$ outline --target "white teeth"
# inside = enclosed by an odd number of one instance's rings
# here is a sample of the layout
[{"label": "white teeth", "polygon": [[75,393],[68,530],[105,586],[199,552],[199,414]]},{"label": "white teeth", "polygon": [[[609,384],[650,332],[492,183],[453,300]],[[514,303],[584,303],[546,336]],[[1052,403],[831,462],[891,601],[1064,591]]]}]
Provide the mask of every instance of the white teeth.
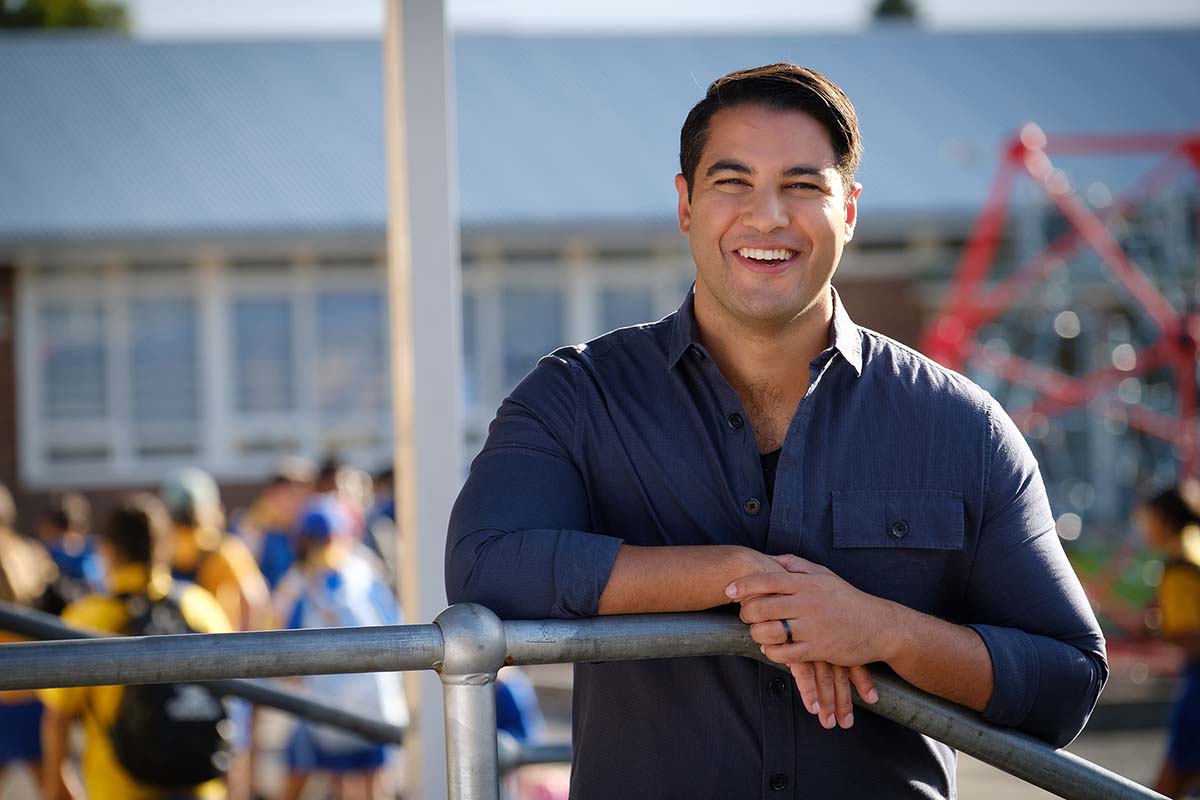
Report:
[{"label": "white teeth", "polygon": [[759,260],[787,260],[794,256],[796,252],[786,249],[780,249],[766,250],[754,248],[741,248],[737,252],[744,257]]}]

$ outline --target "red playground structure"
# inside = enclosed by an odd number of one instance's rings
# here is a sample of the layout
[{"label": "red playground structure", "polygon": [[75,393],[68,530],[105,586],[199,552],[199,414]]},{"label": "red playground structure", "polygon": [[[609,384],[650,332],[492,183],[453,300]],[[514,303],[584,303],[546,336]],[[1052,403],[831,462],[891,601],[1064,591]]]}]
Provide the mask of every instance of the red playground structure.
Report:
[{"label": "red playground structure", "polygon": [[[1008,143],[990,193],[958,263],[944,306],[923,334],[922,351],[950,368],[981,370],[1033,392],[1033,402],[1008,411],[1024,432],[1070,410],[1099,408],[1106,417],[1169,444],[1178,459],[1177,479],[1200,477],[1197,422],[1197,372],[1200,317],[1193,294],[1187,308],[1176,308],[1110,230],[1188,171],[1200,178],[1200,134],[1046,135],[1038,126],[1029,123]],[[979,332],[1043,283],[1087,247],[1100,257],[1109,278],[1116,281],[1152,323],[1157,337],[1139,350],[1126,348],[1112,359],[1114,363],[1080,376],[1009,352],[988,352]],[[995,276],[1016,180],[1026,174],[1069,224],[1042,251],[999,278]],[[1094,209],[1079,196],[1052,156],[1155,156],[1158,162],[1135,181],[1133,186],[1102,209]],[[1123,401],[1113,391],[1120,382],[1166,368],[1173,372],[1174,412]],[[1197,201],[1195,230],[1200,232],[1200,205]]]}]

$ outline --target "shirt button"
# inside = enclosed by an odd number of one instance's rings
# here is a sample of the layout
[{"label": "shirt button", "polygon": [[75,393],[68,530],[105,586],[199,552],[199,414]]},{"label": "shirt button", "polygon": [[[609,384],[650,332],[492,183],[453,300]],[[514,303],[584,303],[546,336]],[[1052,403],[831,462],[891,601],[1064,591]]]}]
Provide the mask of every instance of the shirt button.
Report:
[{"label": "shirt button", "polygon": [[771,680],[768,685],[769,691],[773,696],[779,696],[783,694],[786,688],[786,683],[783,678],[777,677]]},{"label": "shirt button", "polygon": [[757,498],[751,497],[745,501],[744,506],[743,506],[746,513],[753,516],[758,514],[761,509],[761,502]]},{"label": "shirt button", "polygon": [[890,534],[897,539],[901,539],[908,535],[910,529],[908,523],[902,518],[897,520],[891,525]]},{"label": "shirt button", "polygon": [[703,361],[705,357],[704,353],[697,347],[693,346],[691,351],[694,358],[698,361]]},{"label": "shirt button", "polygon": [[781,772],[772,774],[770,778],[770,785],[773,790],[777,791],[781,791],[787,788],[790,782],[788,775]]},{"label": "shirt button", "polygon": [[730,427],[735,430],[743,428],[744,423],[744,419],[742,415],[738,413],[733,413],[728,416],[727,420]]}]

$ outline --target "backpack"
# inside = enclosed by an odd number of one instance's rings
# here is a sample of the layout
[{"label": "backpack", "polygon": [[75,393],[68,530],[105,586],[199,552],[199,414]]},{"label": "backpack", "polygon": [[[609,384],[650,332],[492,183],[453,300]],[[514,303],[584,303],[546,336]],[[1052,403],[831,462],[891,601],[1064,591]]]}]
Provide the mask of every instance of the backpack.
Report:
[{"label": "backpack", "polygon": [[[288,628],[356,627],[395,624],[399,615],[388,586],[377,577],[372,561],[351,553],[336,571],[318,573],[308,578],[288,618]],[[336,698],[338,707],[355,713],[374,716],[395,724],[406,724],[408,716],[400,673],[311,674],[302,679],[306,692],[315,697]],[[348,753],[373,746],[373,742],[339,728],[325,725],[309,724],[308,729],[315,744],[324,753],[332,755]]]},{"label": "backpack", "polygon": [[[130,776],[143,783],[169,787],[192,786],[223,776],[232,757],[232,726],[221,700],[199,683],[159,683],[125,686],[115,720],[110,730],[110,737],[117,760]],[[133,636],[194,633],[181,612],[178,593],[174,592],[160,600],[152,601],[141,595],[124,595],[131,619],[123,633]]]}]

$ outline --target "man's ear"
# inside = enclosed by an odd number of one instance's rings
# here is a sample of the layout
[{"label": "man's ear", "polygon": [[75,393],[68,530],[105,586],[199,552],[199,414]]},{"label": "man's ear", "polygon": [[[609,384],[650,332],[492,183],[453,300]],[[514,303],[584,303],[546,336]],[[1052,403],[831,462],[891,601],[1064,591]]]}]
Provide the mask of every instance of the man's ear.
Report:
[{"label": "man's ear", "polygon": [[686,236],[689,234],[690,226],[690,203],[689,192],[686,180],[682,174],[675,175],[675,185],[679,197],[678,202],[678,212],[679,228],[682,234]]},{"label": "man's ear", "polygon": [[856,182],[847,196],[846,202],[844,224],[845,222],[845,231],[844,242],[848,242],[852,240],[855,231],[857,220],[857,203],[862,191],[862,185]]}]

